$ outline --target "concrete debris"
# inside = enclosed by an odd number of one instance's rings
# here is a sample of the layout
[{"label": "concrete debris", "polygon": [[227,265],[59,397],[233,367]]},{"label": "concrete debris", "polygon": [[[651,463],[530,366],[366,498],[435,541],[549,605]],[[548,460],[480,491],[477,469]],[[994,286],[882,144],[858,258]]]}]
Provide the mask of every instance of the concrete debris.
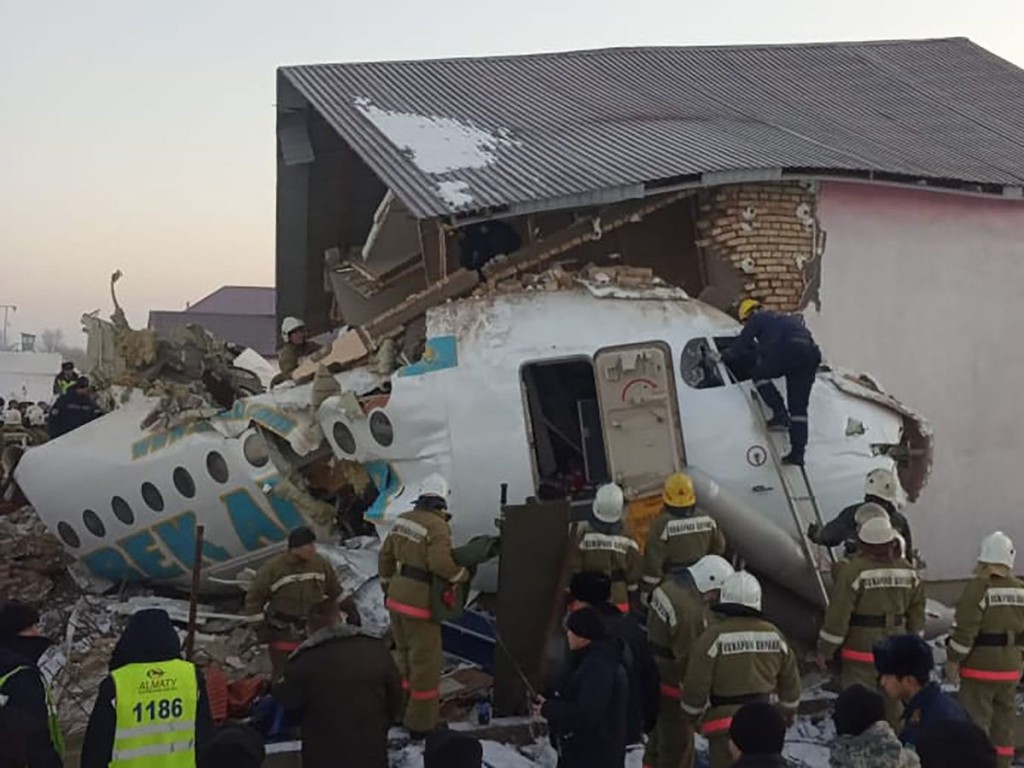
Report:
[{"label": "concrete debris", "polygon": [[597,289],[621,289],[640,292],[660,289],[677,291],[685,298],[685,293],[655,276],[651,268],[622,265],[597,265],[590,263],[578,271],[571,271],[564,265],[556,265],[541,272],[517,274],[496,282],[490,282],[475,291],[474,296],[480,297],[491,294],[520,293],[526,291],[551,291],[570,290],[583,286],[593,291]]},{"label": "concrete debris", "polygon": [[0,518],[0,595],[32,604],[41,604],[57,587],[57,581],[66,578],[66,568],[70,561],[61,542],[48,532],[42,522],[30,507],[23,507]]}]

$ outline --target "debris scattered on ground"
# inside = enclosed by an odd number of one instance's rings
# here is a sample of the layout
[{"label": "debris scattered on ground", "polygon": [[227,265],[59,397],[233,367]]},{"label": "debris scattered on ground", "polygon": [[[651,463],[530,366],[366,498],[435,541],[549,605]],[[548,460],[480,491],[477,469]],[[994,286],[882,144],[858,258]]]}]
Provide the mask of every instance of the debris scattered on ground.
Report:
[{"label": "debris scattered on ground", "polygon": [[67,578],[66,568],[70,561],[61,543],[47,531],[44,525],[31,507],[23,507],[0,517],[0,595],[32,604],[42,604],[58,586],[58,582]]}]

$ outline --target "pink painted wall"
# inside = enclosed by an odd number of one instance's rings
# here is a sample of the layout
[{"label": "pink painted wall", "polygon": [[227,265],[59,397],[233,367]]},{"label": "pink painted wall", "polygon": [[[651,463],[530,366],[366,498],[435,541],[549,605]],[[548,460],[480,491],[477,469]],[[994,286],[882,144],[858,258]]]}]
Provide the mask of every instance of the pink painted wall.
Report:
[{"label": "pink painted wall", "polygon": [[928,417],[935,431],[936,449],[933,476],[921,499],[908,511],[916,542],[928,564],[927,579],[962,578],[971,572],[980,538],[995,529],[1002,529],[1024,548],[1024,274],[1024,203],[859,184],[823,183],[818,215],[828,238],[822,263],[821,312],[808,308],[805,318],[828,357],[841,365],[874,373],[888,390]]}]

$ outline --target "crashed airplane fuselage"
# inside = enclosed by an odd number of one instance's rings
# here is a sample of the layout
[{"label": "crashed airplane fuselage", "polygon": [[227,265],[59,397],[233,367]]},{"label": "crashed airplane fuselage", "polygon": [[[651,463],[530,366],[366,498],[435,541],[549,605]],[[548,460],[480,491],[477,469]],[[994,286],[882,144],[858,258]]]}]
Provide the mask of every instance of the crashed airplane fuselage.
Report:
[{"label": "crashed airplane fuselage", "polygon": [[[116,412],[24,455],[15,478],[48,526],[93,574],[110,580],[141,579],[184,582],[191,566],[194,526],[205,525],[204,576],[225,579],[280,547],[288,529],[303,521],[303,511],[272,486],[306,457],[329,449],[337,459],[361,463],[379,491],[365,517],[382,529],[412,504],[419,482],[433,471],[450,477],[455,539],[494,532],[502,483],[510,504],[615,480],[625,488],[635,519],[669,472],[686,465],[701,471],[706,494],[719,492],[734,500],[725,528],[740,554],[755,568],[776,573],[785,587],[813,601],[807,562],[777,464],[750,395],[750,382],[734,382],[728,370],[705,353],[738,334],[739,325],[725,314],[669,288],[632,291],[584,284],[574,290],[504,294],[456,300],[428,312],[426,350],[421,360],[386,377],[363,367],[334,375],[343,392],[313,407],[313,383],[285,387],[238,401],[231,411],[164,430],[143,431],[139,425],[153,403],[136,392]],[[862,497],[865,473],[876,467],[899,467],[909,497],[915,499],[926,479],[930,442],[925,425],[868,380],[823,369],[812,392],[807,472],[825,519]]]}]

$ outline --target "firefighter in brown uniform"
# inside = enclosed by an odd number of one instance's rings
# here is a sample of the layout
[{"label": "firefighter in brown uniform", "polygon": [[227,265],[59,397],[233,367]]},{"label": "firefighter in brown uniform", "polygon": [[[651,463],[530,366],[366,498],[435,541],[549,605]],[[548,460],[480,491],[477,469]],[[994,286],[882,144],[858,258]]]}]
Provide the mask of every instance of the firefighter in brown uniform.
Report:
[{"label": "firefighter in brown uniform", "polygon": [[[840,683],[842,690],[858,683],[876,690],[877,680],[872,649],[875,642],[899,633],[922,633],[925,627],[925,593],[918,574],[908,561],[899,556],[899,542],[888,516],[881,510],[870,518],[864,507],[876,506],[869,503],[862,506],[858,513],[864,521],[858,532],[859,549],[855,555],[839,564],[835,572],[835,583],[818,642],[818,665],[824,669],[829,658],[838,653],[840,661]],[[887,719],[895,728],[898,724],[900,703],[887,697]]]},{"label": "firefighter in brown uniform", "polygon": [[570,553],[570,574],[586,571],[594,571],[606,574],[612,582],[611,602],[623,612],[629,612],[631,597],[637,592],[642,564],[638,545],[633,539],[623,533],[622,522],[624,499],[622,490],[616,484],[605,484],[598,489],[592,507],[593,520],[583,525],[576,545]]},{"label": "firefighter in brown uniform", "polygon": [[661,680],[661,697],[657,723],[648,740],[643,762],[645,768],[692,768],[694,761],[694,731],[692,722],[685,717],[680,705],[682,684],[691,647],[708,626],[707,607],[717,602],[724,580],[735,572],[733,567],[719,555],[707,555],[689,567],[674,569],[651,594],[647,621],[648,635]]},{"label": "firefighter in brown uniform", "polygon": [[423,482],[414,509],[398,517],[383,543],[379,557],[379,574],[384,590],[404,688],[408,697],[403,723],[414,739],[420,739],[437,726],[439,719],[440,682],[442,667],[442,645],[440,624],[434,621],[431,610],[431,589],[435,578],[454,583],[468,580],[469,575],[466,569],[456,564],[452,554],[452,539],[447,508],[450,488],[443,477],[434,473]]},{"label": "firefighter in brown uniform", "polygon": [[340,599],[342,591],[336,575],[330,564],[315,552],[315,533],[307,527],[301,526],[288,533],[288,551],[275,556],[260,567],[247,592],[244,611],[251,615],[263,615],[263,620],[258,632],[260,639],[268,644],[274,680],[279,680],[289,655],[306,639],[305,620],[310,607],[326,599]]},{"label": "firefighter in brown uniform", "polygon": [[651,589],[659,583],[664,575],[677,569],[689,567],[706,555],[722,555],[726,548],[725,537],[714,519],[698,508],[692,479],[684,473],[674,473],[667,478],[663,490],[663,511],[651,524],[645,544],[643,579],[645,589]]},{"label": "firefighter in brown uniform", "polygon": [[947,674],[952,681],[960,680],[959,699],[975,724],[985,730],[996,750],[999,767],[1009,767],[1014,757],[1014,724],[1016,708],[1016,692],[1022,665],[1022,646],[1024,642],[1024,583],[1011,575],[1015,559],[1014,545],[1009,537],[998,531],[986,537],[981,544],[975,579],[967,584],[956,608],[954,628],[948,642]]},{"label": "firefighter in brown uniform", "polygon": [[712,610],[722,617],[702,633],[691,649],[683,684],[681,705],[684,713],[695,720],[702,717],[701,733],[708,738],[711,768],[726,768],[733,764],[728,745],[732,716],[746,703],[770,700],[774,695],[789,720],[795,716],[801,693],[801,687],[795,654],[780,630],[761,616],[761,586],[754,576],[746,572],[737,572],[728,577],[723,584],[718,605]]}]

